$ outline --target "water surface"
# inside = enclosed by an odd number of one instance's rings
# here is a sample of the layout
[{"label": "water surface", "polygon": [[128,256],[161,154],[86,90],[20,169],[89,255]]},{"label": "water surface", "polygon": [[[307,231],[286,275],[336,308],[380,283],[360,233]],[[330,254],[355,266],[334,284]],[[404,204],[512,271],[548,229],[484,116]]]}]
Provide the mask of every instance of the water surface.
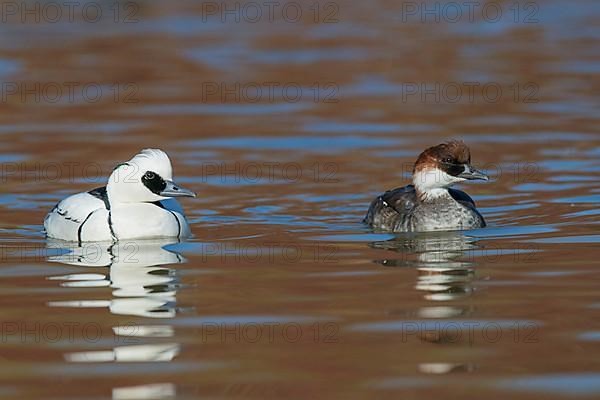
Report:
[{"label": "water surface", "polygon": [[[116,21],[108,4],[101,3],[108,17],[94,24],[79,18],[52,23],[23,23],[15,16],[0,27],[0,74],[5,82],[20,84],[17,94],[4,93],[0,116],[2,193],[0,197],[0,309],[2,323],[0,349],[0,396],[10,398],[351,398],[446,397],[547,398],[600,396],[598,258],[600,142],[598,111],[598,6],[594,1],[537,3],[536,22],[524,23],[525,2],[515,23],[510,2],[498,2],[505,12],[502,21],[421,22],[418,16],[403,16],[401,5],[383,1],[364,3],[343,1],[328,9],[323,2],[316,23],[311,3],[299,2],[305,14],[297,24],[278,16],[273,22],[221,21],[220,15],[206,15],[201,3],[136,3],[134,22],[126,23],[124,3]],[[114,166],[152,145],[166,150],[172,159],[176,178],[200,196],[182,201],[195,236],[187,242],[130,242],[112,246],[47,242],[42,232],[43,215],[64,195],[101,186]],[[493,176],[491,182],[463,185],[489,223],[487,228],[464,232],[397,235],[371,232],[360,223],[372,198],[387,189],[406,184],[415,158],[423,148],[451,138],[462,138],[471,146],[473,163]],[[456,102],[451,92],[426,95],[421,88],[463,88],[467,82],[500,86],[503,94],[495,100],[477,89],[472,100],[463,92]],[[102,88],[99,98],[79,90],[70,99],[65,81]],[[302,90],[300,97],[274,89],[272,99],[265,90],[267,82]],[[57,84],[63,91],[57,102],[34,85]],[[240,88],[262,87],[261,98]],[[322,22],[333,9],[336,22]]]}]

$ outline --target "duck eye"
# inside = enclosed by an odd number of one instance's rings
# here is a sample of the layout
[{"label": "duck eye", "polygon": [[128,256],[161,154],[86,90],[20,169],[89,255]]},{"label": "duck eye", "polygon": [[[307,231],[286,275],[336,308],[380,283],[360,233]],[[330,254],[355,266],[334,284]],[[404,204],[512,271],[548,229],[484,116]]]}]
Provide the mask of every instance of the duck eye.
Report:
[{"label": "duck eye", "polygon": [[144,177],[149,180],[151,180],[155,178],[155,174],[152,172],[149,171],[145,173]]},{"label": "duck eye", "polygon": [[448,164],[452,164],[452,159],[450,158],[445,158],[441,161]]}]

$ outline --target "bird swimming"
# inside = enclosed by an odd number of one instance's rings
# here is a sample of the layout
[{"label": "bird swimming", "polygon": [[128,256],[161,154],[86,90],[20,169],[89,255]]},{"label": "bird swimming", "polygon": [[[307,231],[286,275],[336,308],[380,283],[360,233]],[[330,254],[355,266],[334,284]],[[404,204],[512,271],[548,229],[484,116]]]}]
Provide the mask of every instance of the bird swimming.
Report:
[{"label": "bird swimming", "polygon": [[475,204],[469,195],[462,191],[450,188],[453,184],[469,180],[489,180],[488,176],[472,167],[470,151],[467,145],[461,141],[454,140],[425,149],[418,157],[413,169],[412,184],[388,191],[373,200],[363,221],[376,230],[395,232],[449,231],[481,228],[486,226],[485,220],[476,208]]},{"label": "bird swimming", "polygon": [[77,242],[102,241],[117,241],[123,239],[171,238],[185,238],[190,236],[191,232],[181,207],[174,197],[196,197],[195,193],[173,183],[171,162],[166,153],[158,149],[144,149],[130,160],[120,164],[112,171],[106,186],[69,196],[58,203],[45,217],[44,224],[46,235],[51,238]]}]

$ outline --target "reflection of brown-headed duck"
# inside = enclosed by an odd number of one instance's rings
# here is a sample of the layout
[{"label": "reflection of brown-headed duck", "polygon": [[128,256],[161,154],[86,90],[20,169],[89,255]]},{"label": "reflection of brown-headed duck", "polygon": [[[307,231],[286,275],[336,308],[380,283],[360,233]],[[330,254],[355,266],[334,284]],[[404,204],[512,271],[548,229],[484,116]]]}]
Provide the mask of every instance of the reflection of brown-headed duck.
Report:
[{"label": "reflection of brown-headed duck", "polygon": [[412,180],[413,184],[385,192],[372,202],[364,221],[373,228],[378,230],[398,232],[421,231],[442,231],[472,229],[484,227],[485,222],[469,195],[459,190],[449,188],[454,184],[468,180],[488,180],[487,176],[470,166],[470,152],[468,146],[461,141],[451,141],[427,149],[420,154],[414,166]]}]

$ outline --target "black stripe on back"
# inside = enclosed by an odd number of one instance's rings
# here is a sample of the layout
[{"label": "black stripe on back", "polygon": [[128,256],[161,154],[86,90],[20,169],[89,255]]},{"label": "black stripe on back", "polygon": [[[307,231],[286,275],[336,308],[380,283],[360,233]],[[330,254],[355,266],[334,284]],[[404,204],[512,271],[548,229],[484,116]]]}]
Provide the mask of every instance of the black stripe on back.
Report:
[{"label": "black stripe on back", "polygon": [[88,215],[81,224],[78,229],[78,242],[80,247],[82,243],[82,237],[81,239],[82,234],[82,230],[84,225],[88,220],[94,212],[93,210],[92,212],[88,214]]},{"label": "black stripe on back", "polygon": [[111,213],[111,209],[106,186],[104,187],[100,187],[92,190],[87,193],[103,201],[106,209],[108,210],[108,220],[107,220],[109,227],[111,235],[115,241],[117,239],[113,229],[112,222]]},{"label": "black stripe on back", "polygon": [[106,209],[110,211],[110,204],[107,193],[107,189],[105,185],[105,187],[100,187],[92,190],[87,193],[103,201]]}]

